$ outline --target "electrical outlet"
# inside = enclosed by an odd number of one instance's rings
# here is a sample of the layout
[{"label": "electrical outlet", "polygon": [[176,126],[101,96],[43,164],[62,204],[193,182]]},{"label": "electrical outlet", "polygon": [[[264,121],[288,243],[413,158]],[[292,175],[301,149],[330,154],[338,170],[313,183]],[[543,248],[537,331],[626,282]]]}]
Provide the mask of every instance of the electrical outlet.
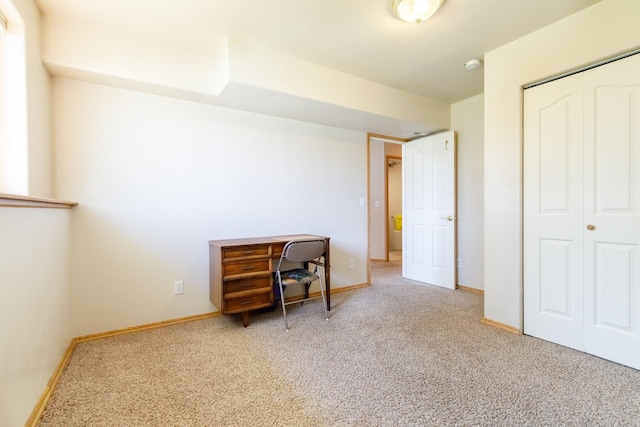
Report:
[{"label": "electrical outlet", "polygon": [[354,267],[354,259],[349,259],[348,262],[348,267],[349,269],[353,269]]},{"label": "electrical outlet", "polygon": [[457,268],[461,268],[462,264],[462,262],[461,258],[458,258],[457,261]]},{"label": "electrical outlet", "polygon": [[175,281],[174,284],[174,293],[175,295],[179,295],[184,293],[184,281]]}]

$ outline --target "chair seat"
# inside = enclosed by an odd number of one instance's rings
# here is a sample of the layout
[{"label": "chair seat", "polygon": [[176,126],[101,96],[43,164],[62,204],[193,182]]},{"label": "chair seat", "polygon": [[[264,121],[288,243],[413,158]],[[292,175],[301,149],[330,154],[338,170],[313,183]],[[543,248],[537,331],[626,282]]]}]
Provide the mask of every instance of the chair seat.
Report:
[{"label": "chair seat", "polygon": [[295,269],[280,273],[283,286],[299,284],[309,283],[319,279],[319,276],[310,271],[303,269]]}]

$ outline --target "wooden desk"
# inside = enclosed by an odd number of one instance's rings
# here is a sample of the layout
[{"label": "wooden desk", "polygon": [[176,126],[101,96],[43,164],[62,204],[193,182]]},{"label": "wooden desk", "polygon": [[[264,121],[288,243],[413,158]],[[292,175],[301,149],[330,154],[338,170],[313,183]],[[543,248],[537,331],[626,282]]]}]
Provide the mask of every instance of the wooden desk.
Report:
[{"label": "wooden desk", "polygon": [[244,327],[248,326],[250,311],[274,306],[273,282],[273,273],[285,245],[288,241],[311,239],[324,239],[326,243],[326,251],[324,255],[327,310],[330,310],[330,246],[328,237],[304,234],[296,235],[218,240],[209,241],[210,251],[210,300],[222,314],[241,314]]}]

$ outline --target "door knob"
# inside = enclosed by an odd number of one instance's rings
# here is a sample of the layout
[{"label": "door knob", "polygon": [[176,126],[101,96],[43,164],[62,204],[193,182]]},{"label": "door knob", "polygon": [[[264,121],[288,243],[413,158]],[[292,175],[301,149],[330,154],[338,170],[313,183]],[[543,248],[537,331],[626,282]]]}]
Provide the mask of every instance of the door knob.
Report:
[{"label": "door knob", "polygon": [[585,227],[589,230],[595,230],[595,226],[590,224]]},{"label": "door knob", "polygon": [[449,221],[452,221],[456,218],[452,216],[447,216],[449,217],[440,217],[440,219],[445,219]]}]

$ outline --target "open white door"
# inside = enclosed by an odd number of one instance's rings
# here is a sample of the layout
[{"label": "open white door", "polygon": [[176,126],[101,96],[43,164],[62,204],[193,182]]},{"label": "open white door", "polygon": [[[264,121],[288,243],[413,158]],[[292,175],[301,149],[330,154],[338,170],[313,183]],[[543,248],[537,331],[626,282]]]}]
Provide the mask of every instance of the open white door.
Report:
[{"label": "open white door", "polygon": [[453,289],[456,281],[455,254],[455,131],[448,131],[407,142],[403,147],[403,277],[418,281]]}]

